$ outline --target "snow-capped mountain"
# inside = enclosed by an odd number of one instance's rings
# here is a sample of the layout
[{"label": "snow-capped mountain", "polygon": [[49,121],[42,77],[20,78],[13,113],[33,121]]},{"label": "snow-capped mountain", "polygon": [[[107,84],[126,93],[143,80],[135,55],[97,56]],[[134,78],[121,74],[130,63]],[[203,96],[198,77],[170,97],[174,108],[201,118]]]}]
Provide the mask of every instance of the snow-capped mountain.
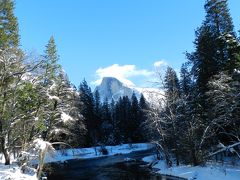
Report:
[{"label": "snow-capped mountain", "polygon": [[100,85],[98,85],[95,89],[95,91],[98,90],[101,98],[101,101],[103,101],[107,98],[109,102],[113,99],[115,101],[117,101],[120,97],[127,96],[130,98],[134,92],[138,99],[140,99],[141,94],[143,94],[147,101],[150,102],[158,101],[163,98],[163,92],[155,88],[142,88],[134,86],[128,86],[125,84],[124,84],[117,79],[113,77],[104,77]]},{"label": "snow-capped mountain", "polygon": [[139,92],[134,90],[121,82],[117,79],[113,77],[104,77],[100,85],[96,87],[95,91],[98,90],[102,101],[104,101],[107,97],[108,101],[111,101],[112,99],[115,101],[119,99],[121,97],[126,96],[131,97],[134,92],[135,92],[136,96],[139,97],[140,97],[140,93]]}]

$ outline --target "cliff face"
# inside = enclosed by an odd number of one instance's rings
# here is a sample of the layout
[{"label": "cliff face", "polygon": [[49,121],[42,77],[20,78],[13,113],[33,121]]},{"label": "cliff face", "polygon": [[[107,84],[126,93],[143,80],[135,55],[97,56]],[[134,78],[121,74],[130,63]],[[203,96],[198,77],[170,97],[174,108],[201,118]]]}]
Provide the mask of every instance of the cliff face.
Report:
[{"label": "cliff face", "polygon": [[125,85],[117,79],[113,77],[104,77],[100,85],[96,87],[95,91],[98,90],[102,101],[104,101],[107,97],[108,101],[115,100],[115,101],[119,99],[120,97],[127,96],[128,96],[130,99],[134,91],[137,96],[139,95],[139,92],[136,91]]}]

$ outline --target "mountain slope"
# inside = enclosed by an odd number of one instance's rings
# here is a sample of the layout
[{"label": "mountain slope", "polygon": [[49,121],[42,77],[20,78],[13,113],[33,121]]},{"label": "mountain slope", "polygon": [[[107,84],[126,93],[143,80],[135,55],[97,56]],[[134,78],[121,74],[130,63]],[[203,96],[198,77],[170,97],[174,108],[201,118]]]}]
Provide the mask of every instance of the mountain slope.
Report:
[{"label": "mountain slope", "polygon": [[127,96],[130,98],[134,92],[139,100],[142,93],[148,102],[161,101],[162,97],[163,99],[163,95],[162,91],[159,90],[154,88],[146,88],[134,87],[130,87],[124,84],[117,79],[113,77],[104,77],[100,85],[95,88],[95,91],[98,90],[101,98],[101,101],[104,101],[106,98],[109,102],[113,99],[115,101],[117,101],[120,97]]}]

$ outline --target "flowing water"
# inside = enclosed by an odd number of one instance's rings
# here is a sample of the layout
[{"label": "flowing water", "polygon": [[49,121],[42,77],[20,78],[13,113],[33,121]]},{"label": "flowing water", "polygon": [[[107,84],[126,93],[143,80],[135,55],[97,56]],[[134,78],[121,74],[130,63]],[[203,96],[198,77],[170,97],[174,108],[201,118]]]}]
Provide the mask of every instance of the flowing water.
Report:
[{"label": "flowing water", "polygon": [[[52,164],[49,166],[51,170],[49,170],[48,176],[48,180],[175,180],[180,178],[164,176],[154,173],[153,170],[148,167],[145,162],[141,161],[141,158],[152,153],[152,152],[143,151],[141,152],[136,152],[126,155],[120,155],[116,156],[104,157],[96,159],[74,160],[68,161],[64,163],[60,164]],[[134,158],[134,161],[123,161],[126,157]]]}]

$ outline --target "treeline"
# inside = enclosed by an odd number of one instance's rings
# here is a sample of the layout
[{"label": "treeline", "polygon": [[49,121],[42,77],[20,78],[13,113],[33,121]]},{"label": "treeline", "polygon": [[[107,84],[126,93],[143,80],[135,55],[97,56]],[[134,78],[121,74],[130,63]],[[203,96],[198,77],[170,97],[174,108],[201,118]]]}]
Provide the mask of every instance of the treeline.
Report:
[{"label": "treeline", "polygon": [[[240,43],[235,31],[231,16],[230,15],[226,0],[207,0],[205,5],[206,17],[202,24],[196,31],[196,38],[194,42],[195,50],[190,53],[185,53],[188,61],[182,65],[180,73],[180,79],[172,68],[168,67],[166,73],[163,84],[165,91],[164,106],[152,109],[149,114],[149,121],[154,124],[152,128],[156,135],[154,139],[158,142],[162,149],[169,165],[172,165],[171,156],[175,157],[177,165],[180,162],[190,163],[196,165],[206,161],[211,157],[211,153],[221,147],[236,156],[240,149],[237,142],[240,142]],[[225,148],[232,144],[233,148]]]},{"label": "treeline", "polygon": [[98,91],[92,92],[85,79],[80,85],[79,90],[80,99],[83,104],[83,106],[80,111],[84,118],[88,132],[87,133],[87,146],[100,145],[112,145],[124,143],[134,143],[147,141],[144,134],[144,128],[143,124],[146,120],[146,115],[145,109],[147,109],[148,105],[143,95],[140,96],[139,102],[134,92],[131,98],[127,97],[129,96],[120,97],[118,101],[114,101],[108,102],[108,98],[103,102],[100,101],[100,96]]}]

